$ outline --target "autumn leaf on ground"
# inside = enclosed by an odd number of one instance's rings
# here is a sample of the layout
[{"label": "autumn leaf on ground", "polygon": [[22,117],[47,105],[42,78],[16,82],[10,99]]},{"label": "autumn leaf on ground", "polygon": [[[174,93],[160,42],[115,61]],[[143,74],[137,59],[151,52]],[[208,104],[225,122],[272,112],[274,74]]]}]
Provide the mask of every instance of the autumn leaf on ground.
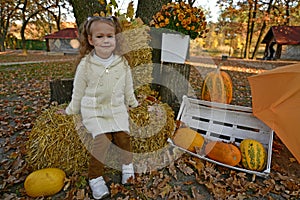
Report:
[{"label": "autumn leaf on ground", "polygon": [[191,189],[192,195],[193,198],[198,200],[199,198],[199,200],[204,199],[206,198],[201,194],[199,192],[195,186],[194,185]]},{"label": "autumn leaf on ground", "polygon": [[171,175],[177,180],[177,176],[176,167],[175,168],[174,162],[171,162],[169,166],[168,165],[168,170]]},{"label": "autumn leaf on ground", "polygon": [[170,192],[172,188],[169,184],[167,184],[162,188],[160,190],[160,194],[159,195],[163,198],[165,198]]},{"label": "autumn leaf on ground", "polygon": [[120,184],[116,184],[112,183],[110,186],[110,192],[112,197],[116,195],[121,192],[122,192],[123,189],[121,185]]},{"label": "autumn leaf on ground", "polygon": [[292,157],[290,158],[289,159],[291,163],[296,162],[296,159]]},{"label": "autumn leaf on ground", "polygon": [[190,167],[184,163],[178,163],[177,168],[186,175],[190,175],[194,173],[194,170]]},{"label": "autumn leaf on ground", "polygon": [[193,166],[197,171],[199,175],[202,173],[204,166],[203,161],[200,159],[195,157],[191,157],[191,159],[187,160],[187,163]]}]

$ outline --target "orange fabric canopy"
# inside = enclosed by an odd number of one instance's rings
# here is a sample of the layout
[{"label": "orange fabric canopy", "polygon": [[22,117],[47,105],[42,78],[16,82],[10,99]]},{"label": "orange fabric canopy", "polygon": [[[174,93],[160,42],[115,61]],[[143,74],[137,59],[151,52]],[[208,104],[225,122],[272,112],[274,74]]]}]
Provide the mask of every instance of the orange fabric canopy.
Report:
[{"label": "orange fabric canopy", "polygon": [[252,100],[253,114],[275,131],[278,136],[298,161],[300,164],[300,63],[277,68],[249,77],[248,78],[250,84],[252,96]]}]

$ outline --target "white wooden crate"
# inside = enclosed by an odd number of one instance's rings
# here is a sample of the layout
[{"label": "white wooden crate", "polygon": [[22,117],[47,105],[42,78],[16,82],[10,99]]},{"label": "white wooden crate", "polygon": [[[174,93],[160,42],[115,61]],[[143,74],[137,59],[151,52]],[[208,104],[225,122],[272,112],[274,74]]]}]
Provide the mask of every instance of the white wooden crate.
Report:
[{"label": "white wooden crate", "polygon": [[[238,106],[213,102],[210,102],[183,96],[183,100],[178,114],[177,119],[185,123],[186,125],[204,136],[205,140],[214,141],[234,142],[238,147],[242,140],[247,138],[256,140],[262,143],[267,152],[267,164],[265,170],[260,172],[249,170],[239,167],[233,167],[210,159],[204,155],[196,154],[177,146],[180,149],[202,159],[215,163],[219,165],[264,177],[269,175],[271,168],[272,145],[273,141],[273,130],[271,129],[258,119],[252,114],[252,109],[248,107]],[[176,146],[170,138],[169,141],[172,145]]]}]

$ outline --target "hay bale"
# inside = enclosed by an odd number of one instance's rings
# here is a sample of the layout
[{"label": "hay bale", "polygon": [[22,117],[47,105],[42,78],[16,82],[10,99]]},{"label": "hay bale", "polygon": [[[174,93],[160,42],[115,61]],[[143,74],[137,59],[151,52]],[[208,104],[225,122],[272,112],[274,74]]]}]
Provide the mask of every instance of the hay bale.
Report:
[{"label": "hay bale", "polygon": [[150,84],[153,80],[152,75],[153,68],[152,57],[152,47],[148,44],[150,44],[151,38],[149,33],[150,29],[148,26],[144,25],[141,19],[138,18],[129,22],[126,20],[121,20],[123,31],[123,37],[125,41],[124,44],[127,47],[123,47],[124,51],[124,55],[128,61],[129,64],[132,70],[133,82],[136,87],[139,87],[146,84]]},{"label": "hay bale", "polygon": [[37,119],[31,131],[26,145],[27,149],[27,153],[26,160],[29,166],[34,170],[50,167],[57,167],[63,170],[68,174],[76,173],[76,172],[80,173],[87,170],[89,157],[88,151],[91,147],[92,143],[92,137],[81,124],[81,119],[79,115],[70,116],[57,114],[56,111],[63,106],[52,106],[51,108],[44,110],[40,116]]},{"label": "hay bale", "polygon": [[131,120],[130,121],[130,132],[133,151],[135,153],[143,153],[156,151],[163,148],[167,143],[167,139],[173,135],[175,129],[174,114],[173,110],[166,104],[161,102],[155,103],[145,101],[142,106],[133,109],[130,113]]}]

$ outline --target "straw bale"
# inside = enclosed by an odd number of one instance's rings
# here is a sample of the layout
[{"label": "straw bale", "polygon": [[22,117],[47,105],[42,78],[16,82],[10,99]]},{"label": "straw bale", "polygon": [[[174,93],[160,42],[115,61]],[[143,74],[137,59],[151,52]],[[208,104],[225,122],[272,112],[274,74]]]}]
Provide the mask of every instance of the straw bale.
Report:
[{"label": "straw bale", "polygon": [[48,109],[44,110],[40,116],[37,119],[31,131],[26,145],[27,149],[27,153],[26,160],[30,167],[34,170],[50,167],[57,167],[63,170],[68,174],[75,172],[82,172],[87,170],[87,165],[89,158],[88,150],[92,147],[92,137],[81,124],[81,117],[78,115],[65,115],[57,114],[56,111],[60,108],[57,106],[53,106]]},{"label": "straw bale", "polygon": [[149,86],[145,86],[142,90],[139,91],[139,97],[143,99],[138,107],[131,109],[129,113],[130,115],[130,130],[133,152],[138,153],[152,152],[163,148],[167,143],[167,139],[173,135],[175,128],[174,112],[168,104],[160,102],[157,96],[153,96],[150,94],[156,95],[157,93],[151,90]]},{"label": "straw bale", "polygon": [[153,79],[152,76],[153,65],[152,62],[152,49],[149,44],[151,39],[149,32],[149,27],[143,24],[143,23],[140,19],[136,19],[131,22],[125,21],[127,20],[122,21],[123,33],[123,37],[125,41],[124,44],[127,46],[123,48],[125,52],[125,57],[127,58],[128,62],[132,69],[134,86],[138,86],[151,83]]}]

